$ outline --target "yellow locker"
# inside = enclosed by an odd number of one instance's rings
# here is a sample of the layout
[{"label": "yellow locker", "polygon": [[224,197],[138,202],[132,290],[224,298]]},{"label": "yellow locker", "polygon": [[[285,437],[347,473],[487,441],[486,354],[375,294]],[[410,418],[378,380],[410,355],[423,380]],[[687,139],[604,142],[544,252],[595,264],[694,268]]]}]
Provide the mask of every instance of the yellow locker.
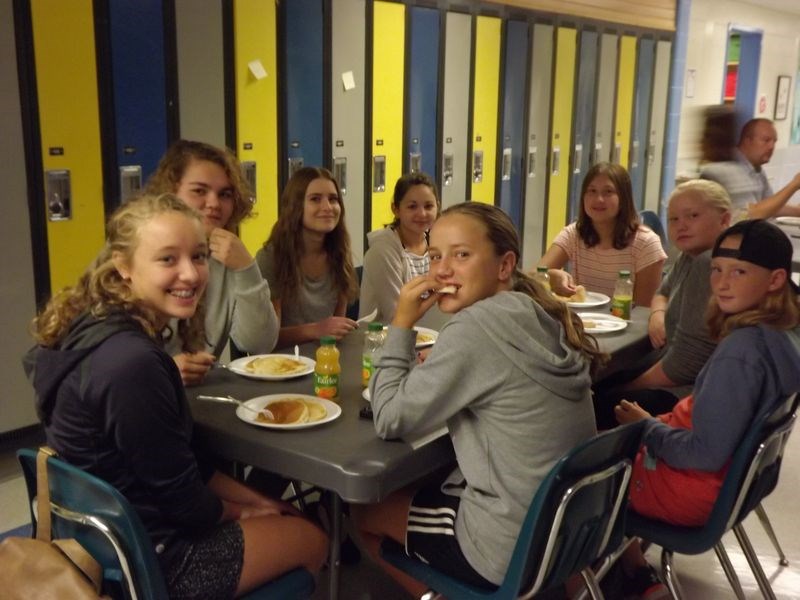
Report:
[{"label": "yellow locker", "polygon": [[629,165],[629,147],[631,135],[633,103],[636,54],[636,38],[632,36],[623,36],[620,40],[619,62],[617,86],[617,96],[615,118],[615,145],[613,157],[615,162],[619,163],[627,169]]},{"label": "yellow locker", "polygon": [[[241,238],[250,252],[255,253],[268,237],[278,213],[278,190],[276,184],[278,180],[277,71],[276,5],[274,0],[235,0],[233,7],[234,44],[236,89],[237,155],[242,162],[254,162],[256,167],[256,195],[255,216],[245,221],[241,228]],[[263,68],[264,73],[260,73],[259,66]]]},{"label": "yellow locker", "polygon": [[69,170],[71,218],[67,220],[47,221],[47,237],[52,293],[75,282],[104,244],[104,213],[98,97],[92,0],[76,0],[66,3],[55,0],[33,0],[31,4],[31,13],[43,165],[47,187],[47,171]]},{"label": "yellow locker", "polygon": [[556,62],[552,122],[551,153],[547,219],[547,248],[551,244],[554,238],[566,224],[568,212],[568,189],[570,177],[569,169],[571,152],[573,93],[574,88],[577,32],[572,28],[558,27],[556,35]]},{"label": "yellow locker", "polygon": [[477,16],[475,40],[475,67],[473,83],[472,148],[472,179],[470,200],[491,204],[495,204],[495,182],[497,142],[497,131],[499,107],[499,86],[501,43],[501,20],[493,17]]},{"label": "yellow locker", "polygon": [[371,229],[377,229],[392,221],[391,200],[395,182],[402,174],[403,117],[405,36],[405,6],[401,4],[378,1],[373,4],[373,56],[372,79],[372,200]]}]

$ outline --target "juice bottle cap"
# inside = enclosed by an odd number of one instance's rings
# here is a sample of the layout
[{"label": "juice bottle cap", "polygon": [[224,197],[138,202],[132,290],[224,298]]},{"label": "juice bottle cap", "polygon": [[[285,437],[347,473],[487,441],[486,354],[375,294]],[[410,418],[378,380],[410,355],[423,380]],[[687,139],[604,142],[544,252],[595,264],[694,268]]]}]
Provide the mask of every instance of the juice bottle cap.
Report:
[{"label": "juice bottle cap", "polygon": [[382,331],[383,329],[383,323],[374,321],[368,324],[368,330],[369,332],[378,331]]},{"label": "juice bottle cap", "polygon": [[547,273],[548,271],[549,270],[547,266],[537,266],[537,272],[540,273]]},{"label": "juice bottle cap", "polygon": [[620,270],[619,273],[619,277],[626,277],[626,278],[630,277],[631,273],[631,271],[629,270]]},{"label": "juice bottle cap", "polygon": [[336,340],[334,336],[330,336],[326,335],[327,336],[323,336],[320,340],[321,345],[335,345]]}]

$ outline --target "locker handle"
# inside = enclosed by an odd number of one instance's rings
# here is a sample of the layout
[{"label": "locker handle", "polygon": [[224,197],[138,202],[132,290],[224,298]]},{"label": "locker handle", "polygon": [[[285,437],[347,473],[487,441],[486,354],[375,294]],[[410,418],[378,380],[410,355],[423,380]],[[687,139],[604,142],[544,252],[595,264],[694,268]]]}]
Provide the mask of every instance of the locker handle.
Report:
[{"label": "locker handle", "polygon": [[631,160],[631,169],[638,167],[639,141],[635,139],[632,143]]},{"label": "locker handle", "polygon": [[297,156],[295,157],[290,157],[288,160],[288,174],[290,178],[297,170],[301,169],[304,165],[304,160],[302,156]]},{"label": "locker handle", "polygon": [[656,147],[655,142],[651,142],[648,147],[647,154],[647,160],[648,166],[653,166],[655,159]]},{"label": "locker handle", "polygon": [[442,182],[443,186],[448,186],[452,185],[454,173],[454,159],[453,154],[449,154],[445,153],[443,156]]},{"label": "locker handle", "polygon": [[482,182],[483,168],[483,150],[478,150],[473,152],[473,183],[478,183]]},{"label": "locker handle", "polygon": [[251,196],[250,200],[253,205],[256,201],[256,187],[257,183],[256,170],[256,161],[243,161],[241,164],[244,177],[250,189]]},{"label": "locker handle", "polygon": [[602,161],[602,155],[603,147],[602,142],[596,142],[594,146],[593,155],[591,158],[592,165]]},{"label": "locker handle", "polygon": [[70,170],[50,170],[45,172],[46,190],[46,198],[48,214],[48,220],[53,221],[60,221],[71,220],[71,193]]},{"label": "locker handle", "polygon": [[580,174],[582,167],[582,156],[583,148],[582,144],[576,144],[574,151],[575,154],[574,159],[574,167],[573,174]]},{"label": "locker handle", "polygon": [[621,163],[621,153],[622,149],[620,143],[615,143],[613,161],[614,163],[619,164]]},{"label": "locker handle", "polygon": [[536,175],[536,163],[537,147],[529,147],[528,151],[527,174],[529,178],[534,178]]},{"label": "locker handle", "polygon": [[409,173],[416,173],[422,171],[421,162],[421,153],[417,152],[411,152],[409,155]]},{"label": "locker handle", "polygon": [[554,147],[552,152],[552,156],[551,175],[558,175],[560,170],[560,147]]},{"label": "locker handle", "polygon": [[339,186],[340,191],[342,195],[346,195],[347,191],[347,157],[334,157],[333,174]]},{"label": "locker handle", "polygon": [[129,165],[119,167],[120,203],[124,202],[132,197],[136,196],[141,191],[142,185],[142,167],[139,165]]},{"label": "locker handle", "polygon": [[373,156],[373,192],[384,192],[386,183],[386,155]]},{"label": "locker handle", "polygon": [[504,148],[502,158],[501,179],[504,181],[511,181],[512,161],[512,148]]}]

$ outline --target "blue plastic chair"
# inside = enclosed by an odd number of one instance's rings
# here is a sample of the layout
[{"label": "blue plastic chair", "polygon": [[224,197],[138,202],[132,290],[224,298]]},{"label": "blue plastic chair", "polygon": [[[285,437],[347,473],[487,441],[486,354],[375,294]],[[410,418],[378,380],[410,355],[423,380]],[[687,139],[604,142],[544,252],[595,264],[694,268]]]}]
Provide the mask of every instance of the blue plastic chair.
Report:
[{"label": "blue plastic chair", "polygon": [[444,575],[419,560],[408,557],[400,545],[385,539],[381,547],[382,556],[390,563],[447,598],[500,600],[521,597],[528,598],[538,592],[558,587],[575,573],[581,572],[593,598],[603,598],[590,566],[622,546],[624,531],[624,519],[631,466],[640,445],[643,427],[642,422],[614,428],[581,444],[558,461],[538,488],[522,526],[505,578],[500,587],[493,591],[483,590]]},{"label": "blue plastic chair", "polygon": [[651,210],[642,210],[639,215],[641,222],[655,232],[659,237],[663,248],[666,253],[669,243],[663,224],[657,213]]},{"label": "blue plastic chair", "polygon": [[774,594],[742,525],[744,519],[776,487],[785,446],[794,424],[800,395],[792,395],[758,416],[733,455],[730,466],[707,523],[701,527],[688,527],[672,525],[665,522],[644,517],[632,510],[628,512],[626,531],[628,535],[639,537],[662,547],[662,572],[673,599],[681,598],[680,586],[674,571],[672,559],[674,553],[695,555],[714,549],[738,599],[745,598],[739,581],[722,543],[722,536],[731,528],[740,544],[764,597],[775,598]]},{"label": "blue plastic chair", "polygon": [[[103,567],[103,592],[115,598],[150,600],[164,600],[169,597],[152,543],[138,515],[122,494],[106,482],[57,458],[50,457],[48,461],[48,474],[51,502],[53,538],[76,538]],[[251,600],[259,598],[308,598],[314,591],[314,578],[305,569],[296,569],[244,596]],[[33,502],[36,495],[36,450],[22,449],[16,452],[25,476],[29,499]],[[31,512],[35,536],[36,517],[32,503]]]}]

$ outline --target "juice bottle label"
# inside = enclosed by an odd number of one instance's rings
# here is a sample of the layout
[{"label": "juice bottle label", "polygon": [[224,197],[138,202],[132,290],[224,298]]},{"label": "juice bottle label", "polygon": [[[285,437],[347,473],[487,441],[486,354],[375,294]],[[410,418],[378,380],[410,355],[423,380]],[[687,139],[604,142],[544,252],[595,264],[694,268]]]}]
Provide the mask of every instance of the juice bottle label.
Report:
[{"label": "juice bottle label", "polygon": [[367,387],[370,379],[374,370],[373,362],[372,361],[372,357],[370,353],[365,353],[362,357],[362,386]]},{"label": "juice bottle label", "polygon": [[339,396],[339,374],[330,374],[315,372],[314,375],[314,392],[316,396],[330,400],[336,400]]},{"label": "juice bottle label", "polygon": [[632,297],[630,296],[614,296],[611,305],[611,314],[622,319],[629,320],[631,315]]}]

